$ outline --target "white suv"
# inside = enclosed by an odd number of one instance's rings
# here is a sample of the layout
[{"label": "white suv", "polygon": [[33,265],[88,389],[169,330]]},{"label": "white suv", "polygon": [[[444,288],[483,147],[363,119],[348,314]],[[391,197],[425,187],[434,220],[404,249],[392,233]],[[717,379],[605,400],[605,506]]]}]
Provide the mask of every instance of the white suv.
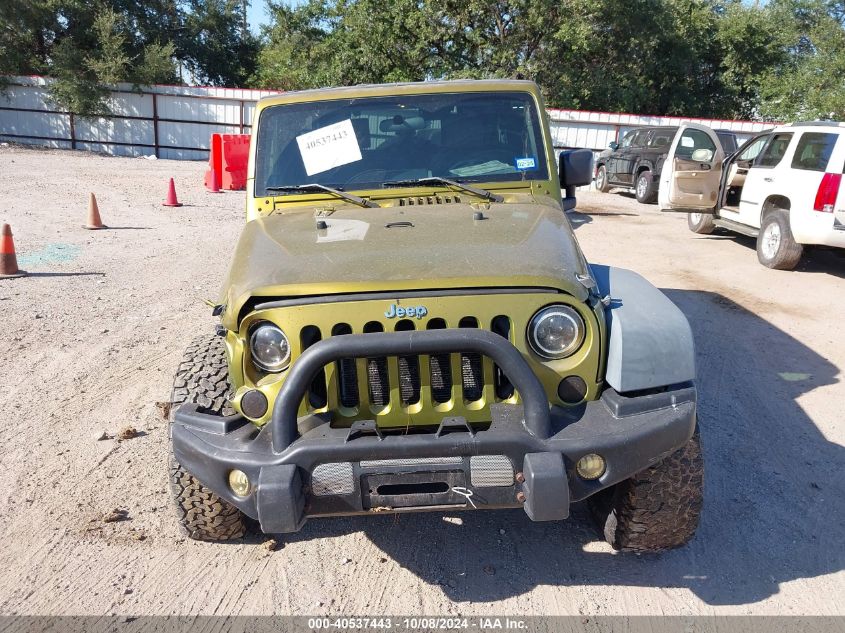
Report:
[{"label": "white suv", "polygon": [[716,133],[708,127],[695,124],[682,125],[675,136],[662,172],[659,190],[659,205],[662,211],[680,211],[689,213],[689,228],[696,233],[708,233],[719,227],[757,238],[758,260],[767,267],[788,270],[796,267],[801,258],[804,245],[821,245],[845,248],[845,194],[839,195],[845,163],[845,123],[813,122],[781,126],[755,136],[726,158]]}]

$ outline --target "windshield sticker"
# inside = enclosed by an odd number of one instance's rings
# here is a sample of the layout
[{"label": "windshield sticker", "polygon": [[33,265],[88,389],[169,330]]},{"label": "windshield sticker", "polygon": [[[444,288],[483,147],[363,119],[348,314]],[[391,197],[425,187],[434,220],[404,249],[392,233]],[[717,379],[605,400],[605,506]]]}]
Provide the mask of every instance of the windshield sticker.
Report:
[{"label": "windshield sticker", "polygon": [[535,169],[536,167],[536,159],[533,157],[524,157],[522,158],[516,158],[515,161],[516,169],[521,171]]},{"label": "windshield sticker", "polygon": [[308,176],[324,172],[333,168],[362,160],[362,156],[351,120],[347,119],[343,121],[311,131],[296,137],[303,163]]}]

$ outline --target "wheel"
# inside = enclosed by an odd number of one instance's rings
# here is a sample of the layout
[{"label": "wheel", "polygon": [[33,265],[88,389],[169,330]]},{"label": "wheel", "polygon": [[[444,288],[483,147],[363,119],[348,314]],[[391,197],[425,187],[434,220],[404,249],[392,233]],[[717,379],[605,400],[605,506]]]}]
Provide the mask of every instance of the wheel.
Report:
[{"label": "wheel", "polygon": [[694,213],[690,213],[688,216],[688,226],[691,231],[698,234],[711,234],[715,229],[713,214]]},{"label": "wheel", "polygon": [[792,270],[798,265],[803,253],[803,247],[794,240],[789,223],[788,211],[783,209],[775,209],[764,216],[757,240],[757,252],[759,262],[768,268],[783,270]]},{"label": "wheel", "polygon": [[607,171],[605,165],[600,165],[598,168],[595,179],[595,186],[598,191],[603,192],[608,192],[610,189],[607,176]]},{"label": "wheel", "polygon": [[637,175],[635,186],[635,193],[637,201],[644,204],[654,203],[657,198],[657,188],[653,180],[649,170],[644,170]]},{"label": "wheel", "polygon": [[703,463],[699,434],[697,430],[687,444],[659,463],[605,491],[589,499],[592,514],[607,541],[614,549],[635,552],[656,552],[681,546],[691,539],[698,525],[703,501]]},{"label": "wheel", "polygon": [[[246,533],[245,516],[237,509],[201,483],[178,463],[171,452],[169,456],[169,481],[179,523],[183,532],[192,539],[204,541],[221,541],[240,538]],[[234,412],[229,405],[227,396],[230,388],[227,362],[223,340],[216,336],[206,336],[194,340],[186,350],[175,376],[171,400],[171,423],[176,409],[182,403],[198,403],[208,412],[227,416]]]}]

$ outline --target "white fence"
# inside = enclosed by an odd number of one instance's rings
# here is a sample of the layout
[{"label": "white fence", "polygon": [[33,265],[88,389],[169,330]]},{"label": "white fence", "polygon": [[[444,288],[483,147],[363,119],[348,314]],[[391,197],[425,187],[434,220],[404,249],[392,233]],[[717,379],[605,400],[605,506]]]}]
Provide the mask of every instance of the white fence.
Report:
[{"label": "white fence", "polygon": [[[115,86],[108,101],[112,116],[91,119],[83,118],[59,109],[50,101],[48,91],[49,79],[38,77],[11,77],[8,91],[0,95],[0,137],[11,141],[60,148],[87,150],[127,156],[154,155],[161,158],[192,160],[207,160],[211,133],[249,133],[257,100],[276,91],[155,85],[138,92],[129,83]],[[733,130],[741,141],[773,124],[742,121],[730,121],[650,116],[553,109],[548,111],[556,149],[573,148],[605,149],[611,141],[617,141],[629,129],[645,125],[677,125],[684,121],[696,121],[717,129]]]},{"label": "white fence", "polygon": [[83,118],[59,109],[50,101],[48,91],[49,79],[38,77],[13,77],[6,93],[0,95],[0,137],[17,142],[44,145],[50,147],[87,150],[127,156],[154,155],[164,159],[207,160],[211,133],[249,133],[257,99],[277,91],[155,85],[136,92],[130,84],[116,85],[108,101],[112,116],[91,119]]}]

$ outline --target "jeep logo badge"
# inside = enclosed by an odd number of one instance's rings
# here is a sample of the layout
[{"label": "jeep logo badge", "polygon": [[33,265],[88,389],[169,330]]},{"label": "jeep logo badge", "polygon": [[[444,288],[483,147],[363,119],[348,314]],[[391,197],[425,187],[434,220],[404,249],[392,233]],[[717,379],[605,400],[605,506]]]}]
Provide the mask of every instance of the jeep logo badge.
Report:
[{"label": "jeep logo badge", "polygon": [[425,306],[416,306],[402,307],[393,303],[384,314],[385,317],[389,319],[396,318],[401,318],[405,317],[421,319],[427,315],[428,311]]}]

